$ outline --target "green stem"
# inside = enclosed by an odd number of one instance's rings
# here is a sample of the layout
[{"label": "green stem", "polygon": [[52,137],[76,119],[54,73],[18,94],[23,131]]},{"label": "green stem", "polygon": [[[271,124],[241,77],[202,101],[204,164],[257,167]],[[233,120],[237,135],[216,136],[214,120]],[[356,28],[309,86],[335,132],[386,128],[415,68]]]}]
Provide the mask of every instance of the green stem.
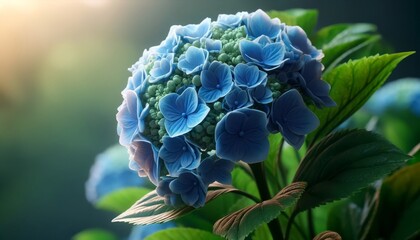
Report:
[{"label": "green stem", "polygon": [[310,237],[311,239],[315,237],[315,231],[313,219],[312,209],[309,209],[307,212],[307,218],[309,230]]},{"label": "green stem", "polygon": [[288,221],[287,228],[286,226],[285,240],[288,240],[289,238],[292,225],[294,222],[295,216],[296,218],[297,213],[294,211],[290,217]]},{"label": "green stem", "polygon": [[[286,239],[290,236],[291,226],[292,224],[295,228],[299,233],[303,239],[307,239],[307,236],[303,229],[293,220],[295,219],[291,219],[287,214],[283,212],[282,215],[287,219],[288,223],[286,231],[286,235],[285,239]],[[292,217],[295,218],[295,216]]]},{"label": "green stem", "polygon": [[[266,180],[265,175],[264,169],[263,162],[260,163],[250,164],[250,166],[254,175],[257,184],[261,199],[264,200],[262,201],[271,199],[271,197]],[[283,235],[280,223],[278,218],[274,219],[268,223],[268,226],[272,235],[273,239],[280,240],[284,240]]]},{"label": "green stem", "polygon": [[277,163],[280,174],[280,177],[282,181],[282,184],[280,184],[280,189],[285,186],[287,185],[287,172],[286,172],[284,167],[282,163],[282,152],[284,144],[284,139],[282,138],[281,140],[279,149],[277,159]]}]

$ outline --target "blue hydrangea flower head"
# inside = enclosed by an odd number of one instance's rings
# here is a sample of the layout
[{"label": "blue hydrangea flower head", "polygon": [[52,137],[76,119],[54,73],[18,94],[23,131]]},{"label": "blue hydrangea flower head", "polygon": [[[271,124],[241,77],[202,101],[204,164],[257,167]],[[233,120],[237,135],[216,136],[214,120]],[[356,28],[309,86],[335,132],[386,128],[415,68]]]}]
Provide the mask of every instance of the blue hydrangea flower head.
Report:
[{"label": "blue hydrangea flower head", "polygon": [[282,26],[279,19],[277,18],[271,19],[265,12],[260,9],[259,8],[256,12],[249,14],[246,23],[248,36],[253,39],[261,36],[264,35],[272,39],[273,39],[277,38],[281,30]]},{"label": "blue hydrangea flower head", "polygon": [[206,199],[207,190],[207,186],[206,186],[198,175],[192,172],[184,172],[179,175],[179,177],[170,182],[169,187],[172,192],[180,195],[183,201],[186,205],[195,207],[195,208],[204,206]]},{"label": "blue hydrangea flower head", "polygon": [[188,49],[184,54],[180,56],[178,64],[178,68],[187,74],[192,74],[197,72],[201,70],[206,62],[208,58],[209,52],[205,49],[198,48],[194,46],[192,46],[188,48]]},{"label": "blue hydrangea flower head", "polygon": [[274,133],[280,132],[289,143],[296,147],[300,147],[306,134],[313,130],[318,124],[318,120],[306,105],[315,105],[319,107],[332,106],[334,102],[329,96],[329,85],[320,78],[324,66],[321,64],[322,52],[313,46],[301,28],[287,25],[276,19],[272,19],[261,10],[252,13],[242,12],[231,15],[220,15],[214,23],[208,18],[198,24],[178,25],[172,26],[165,40],[158,45],[146,50],[136,63],[129,69],[132,74],[123,93],[124,99],[123,103],[118,109],[117,119],[120,141],[130,152],[130,168],[137,171],[140,176],[147,176],[157,187],[158,194],[164,198],[166,203],[173,206],[184,205],[199,207],[204,204],[208,186],[214,182],[229,183],[233,165],[240,160],[249,163],[261,162],[266,159],[269,147],[267,136],[270,131]]},{"label": "blue hydrangea flower head", "polygon": [[291,89],[273,102],[270,118],[270,122],[269,127],[272,132],[281,132],[285,140],[296,149],[299,149],[302,145],[305,139],[305,135],[311,132],[317,128],[319,124],[319,120],[315,114],[307,108],[302,97],[296,89]]},{"label": "blue hydrangea flower head", "polygon": [[163,80],[167,80],[167,78],[171,75],[173,71],[173,67],[174,63],[173,64],[174,58],[174,53],[170,53],[158,60],[156,60],[154,64],[152,69],[150,70],[150,74],[151,78],[149,78],[150,83],[155,83]]},{"label": "blue hydrangea flower head", "polygon": [[139,178],[137,174],[129,169],[127,164],[129,157],[126,148],[119,145],[114,145],[96,156],[95,161],[90,170],[89,177],[85,185],[87,199],[92,203],[95,204],[108,194],[112,192],[123,188],[148,185],[145,179]]},{"label": "blue hydrangea flower head", "polygon": [[231,173],[235,165],[234,162],[227,160],[218,158],[216,155],[213,155],[203,160],[197,170],[199,175],[203,181],[207,185],[216,181],[223,184],[231,184],[232,180]]},{"label": "blue hydrangea flower head", "polygon": [[116,116],[118,123],[118,130],[120,138],[120,144],[126,146],[131,144],[136,135],[144,130],[144,120],[148,113],[148,107],[143,108],[141,103],[135,92],[131,90],[127,90],[123,92],[124,101],[120,107],[118,108],[118,112]]},{"label": "blue hydrangea flower head", "polygon": [[267,71],[269,71],[280,67],[288,59],[284,59],[285,53],[285,48],[284,43],[280,42],[272,42],[267,36],[263,35],[251,41],[245,39],[241,40],[239,47],[243,58],[247,63],[254,64],[262,68]]},{"label": "blue hydrangea flower head", "polygon": [[235,86],[234,86],[230,92],[226,95],[223,102],[223,106],[226,111],[232,111],[236,109],[244,108],[249,107],[253,104],[249,96],[247,91]]},{"label": "blue hydrangea flower head", "polygon": [[243,20],[245,18],[249,15],[248,14],[247,12],[239,12],[235,14],[220,14],[217,19],[216,24],[218,26],[225,29],[228,28],[234,28],[239,27]]},{"label": "blue hydrangea flower head", "polygon": [[215,133],[216,143],[216,154],[221,158],[233,161],[237,161],[241,160],[248,163],[255,163],[260,162],[266,159],[269,150],[268,133],[266,126],[267,124],[267,118],[265,113],[258,110],[243,108],[230,112],[217,124]]},{"label": "blue hydrangea flower head", "polygon": [[206,102],[209,103],[214,102],[220,98],[225,96],[231,89],[233,84],[231,71],[228,65],[215,61],[205,67],[201,73],[201,87],[198,92],[199,96]]},{"label": "blue hydrangea flower head", "polygon": [[187,40],[188,42],[192,42],[196,40],[198,40],[202,38],[206,38],[210,36],[211,34],[210,28],[211,26],[211,20],[210,18],[206,18],[199,24],[191,24],[184,26],[180,27],[176,30],[176,34]]},{"label": "blue hydrangea flower head", "polygon": [[253,65],[249,65],[241,63],[237,64],[234,69],[235,84],[240,87],[249,88],[254,88],[261,84],[265,85],[267,80],[267,73],[263,71],[260,71],[257,66]]},{"label": "blue hydrangea flower head", "polygon": [[130,146],[129,152],[130,154],[130,167],[134,170],[138,172],[139,176],[143,177],[147,176],[152,183],[156,185],[158,184],[160,176],[160,170],[161,166],[160,165],[158,155],[158,150],[150,141],[143,139],[135,139]]},{"label": "blue hydrangea flower head", "polygon": [[163,116],[165,120],[165,127],[170,137],[174,137],[182,135],[188,132],[193,128],[203,121],[206,116],[210,110],[208,106],[203,102],[199,98],[194,88],[187,88],[183,93],[179,95],[175,93],[169,94],[162,98],[159,103],[159,107]]},{"label": "blue hydrangea flower head", "polygon": [[199,166],[201,158],[201,154],[198,148],[194,145],[184,136],[180,136],[172,138],[167,136],[163,137],[163,144],[160,150],[159,155],[164,161],[165,165],[168,170],[170,175],[175,177],[179,175],[182,171],[187,170],[194,170]]}]

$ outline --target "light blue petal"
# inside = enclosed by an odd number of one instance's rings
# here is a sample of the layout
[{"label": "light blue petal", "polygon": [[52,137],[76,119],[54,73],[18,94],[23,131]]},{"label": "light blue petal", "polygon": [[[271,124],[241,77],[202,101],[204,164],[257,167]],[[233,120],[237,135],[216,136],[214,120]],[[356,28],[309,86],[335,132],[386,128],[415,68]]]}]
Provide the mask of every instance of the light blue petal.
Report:
[{"label": "light blue petal", "polygon": [[165,127],[169,136],[172,137],[174,137],[182,135],[192,130],[190,129],[192,128],[188,128],[186,124],[187,120],[186,118],[182,117],[175,121],[169,121],[165,119]]},{"label": "light blue petal", "polygon": [[179,110],[188,115],[196,111],[198,104],[198,97],[195,89],[191,87],[187,87],[182,93],[176,100],[176,106],[178,106],[178,110]]},{"label": "light blue petal", "polygon": [[199,90],[198,94],[201,98],[202,99],[207,103],[211,103],[217,101],[220,97],[221,94],[219,90],[209,89],[202,87]]},{"label": "light blue petal", "polygon": [[163,97],[159,102],[159,108],[161,112],[165,119],[166,120],[171,121],[175,121],[182,117],[182,110],[178,109],[176,102],[178,95],[174,93],[172,93]]},{"label": "light blue petal", "polygon": [[210,109],[206,104],[199,104],[195,112],[188,115],[187,120],[187,125],[189,128],[193,128],[199,124],[204,120],[208,113],[209,113]]}]

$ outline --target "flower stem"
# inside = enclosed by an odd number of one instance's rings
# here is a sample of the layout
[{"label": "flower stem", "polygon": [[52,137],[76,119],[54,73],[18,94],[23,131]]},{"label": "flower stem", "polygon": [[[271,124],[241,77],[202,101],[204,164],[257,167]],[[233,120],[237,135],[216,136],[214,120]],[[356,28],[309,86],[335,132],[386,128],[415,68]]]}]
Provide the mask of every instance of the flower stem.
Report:
[{"label": "flower stem", "polygon": [[[250,164],[250,166],[254,175],[257,184],[261,199],[264,201],[265,200],[271,199],[271,197],[266,180],[265,175],[263,162],[259,162],[261,163]],[[268,226],[272,235],[273,239],[284,240],[283,235],[280,223],[278,218],[274,219],[268,223]]]},{"label": "flower stem", "polygon": [[290,235],[291,227],[294,222],[295,216],[296,218],[297,213],[294,211],[290,217],[288,221],[287,228],[286,226],[285,240],[288,240]]},{"label": "flower stem", "polygon": [[312,209],[309,209],[307,212],[307,217],[309,230],[310,238],[314,238],[315,236],[315,230],[314,226],[313,217]]}]

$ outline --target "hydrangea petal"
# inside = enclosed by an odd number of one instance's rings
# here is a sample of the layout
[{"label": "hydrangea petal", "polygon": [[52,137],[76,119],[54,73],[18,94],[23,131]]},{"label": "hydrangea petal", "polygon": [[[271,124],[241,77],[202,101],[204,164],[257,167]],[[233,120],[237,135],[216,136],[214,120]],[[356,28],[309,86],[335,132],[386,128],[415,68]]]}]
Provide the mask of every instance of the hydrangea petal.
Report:
[{"label": "hydrangea petal", "polygon": [[176,102],[178,95],[174,93],[172,93],[163,97],[159,102],[159,108],[166,120],[171,121],[175,121],[182,117],[182,116],[179,111],[176,104],[173,104]]}]

